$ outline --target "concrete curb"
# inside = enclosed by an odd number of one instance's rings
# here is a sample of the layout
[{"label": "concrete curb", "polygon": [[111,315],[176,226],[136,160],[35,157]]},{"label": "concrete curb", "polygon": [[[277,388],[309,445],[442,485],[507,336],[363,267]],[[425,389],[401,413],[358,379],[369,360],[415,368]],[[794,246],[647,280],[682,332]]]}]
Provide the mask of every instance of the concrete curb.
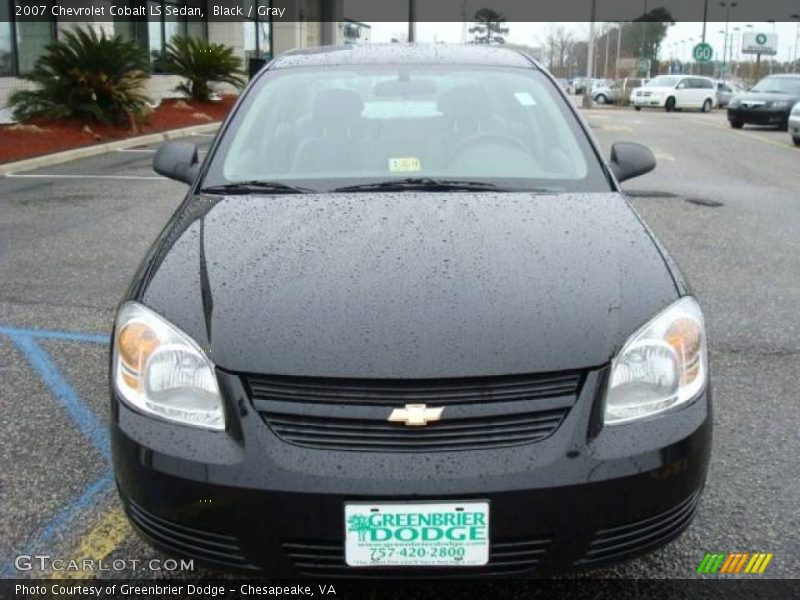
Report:
[{"label": "concrete curb", "polygon": [[197,134],[214,132],[219,128],[220,122],[204,124],[180,128],[146,135],[87,146],[8,163],[0,164],[0,176],[55,165],[82,158],[100,155],[122,149],[161,142]]}]

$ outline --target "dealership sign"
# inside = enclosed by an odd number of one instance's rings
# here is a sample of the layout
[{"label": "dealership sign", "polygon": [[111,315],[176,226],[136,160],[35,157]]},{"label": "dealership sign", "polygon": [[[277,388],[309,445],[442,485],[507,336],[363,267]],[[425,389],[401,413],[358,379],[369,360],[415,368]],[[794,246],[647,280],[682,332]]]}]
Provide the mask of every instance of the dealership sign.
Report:
[{"label": "dealership sign", "polygon": [[776,33],[750,32],[745,32],[742,37],[742,54],[753,54],[776,55],[778,46],[778,37]]}]

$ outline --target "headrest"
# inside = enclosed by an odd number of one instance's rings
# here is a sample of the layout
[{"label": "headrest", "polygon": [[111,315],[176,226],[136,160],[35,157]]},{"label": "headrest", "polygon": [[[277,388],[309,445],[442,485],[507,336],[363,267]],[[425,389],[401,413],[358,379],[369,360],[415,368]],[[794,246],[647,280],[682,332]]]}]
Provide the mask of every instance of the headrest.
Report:
[{"label": "headrest", "polygon": [[314,118],[328,124],[334,123],[338,121],[345,121],[350,122],[359,118],[363,109],[363,101],[360,95],[354,91],[343,89],[328,89],[319,92],[314,99],[313,112]]},{"label": "headrest", "polygon": [[470,119],[478,121],[486,121],[491,117],[492,107],[490,95],[484,87],[476,85],[470,85],[453,88],[441,94],[437,100],[437,109],[446,116],[459,120],[464,119]]}]

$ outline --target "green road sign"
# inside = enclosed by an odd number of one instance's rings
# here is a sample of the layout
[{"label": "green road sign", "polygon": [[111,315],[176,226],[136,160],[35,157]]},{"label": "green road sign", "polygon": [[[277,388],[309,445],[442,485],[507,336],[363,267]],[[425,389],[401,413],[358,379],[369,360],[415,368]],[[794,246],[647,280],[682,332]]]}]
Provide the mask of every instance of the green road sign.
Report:
[{"label": "green road sign", "polygon": [[767,37],[764,33],[760,33],[756,35],[755,39],[757,44],[760,45],[765,45],[767,42]]},{"label": "green road sign", "polygon": [[699,43],[694,47],[693,52],[693,56],[695,61],[701,63],[705,63],[711,61],[713,57],[713,49],[711,45],[707,43]]}]

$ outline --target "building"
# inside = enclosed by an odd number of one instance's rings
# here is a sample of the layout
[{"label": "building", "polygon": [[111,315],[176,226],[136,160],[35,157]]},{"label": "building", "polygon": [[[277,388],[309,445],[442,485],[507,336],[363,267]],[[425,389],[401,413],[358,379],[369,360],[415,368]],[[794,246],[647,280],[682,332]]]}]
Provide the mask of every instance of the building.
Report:
[{"label": "building", "polygon": [[[143,16],[110,16],[112,0],[95,0],[95,6],[105,6],[102,16],[81,21],[67,20],[50,14],[46,19],[35,21],[15,19],[17,7],[32,4],[29,0],[0,0],[0,108],[5,107],[9,94],[29,84],[19,77],[30,71],[45,47],[65,30],[74,26],[87,27],[139,41],[156,57],[173,36],[178,34],[199,36],[231,47],[245,62],[245,71],[249,58],[268,58],[286,50],[324,44],[356,44],[369,42],[370,30],[367,24],[344,20],[342,13],[344,0],[280,0],[279,7],[285,10],[282,17],[258,16],[271,11],[256,8],[269,9],[276,0],[241,0],[244,14],[252,14],[252,18],[238,18],[226,21],[209,17],[207,0],[114,0],[115,12],[126,5],[133,11],[140,6],[147,5],[147,14]],[[155,69],[149,83],[148,94],[156,100],[171,95],[178,82],[176,77]],[[187,16],[167,17],[170,8],[196,8],[203,12],[204,18]],[[45,0],[33,4],[57,5]],[[250,4],[257,9],[249,12]]]}]

